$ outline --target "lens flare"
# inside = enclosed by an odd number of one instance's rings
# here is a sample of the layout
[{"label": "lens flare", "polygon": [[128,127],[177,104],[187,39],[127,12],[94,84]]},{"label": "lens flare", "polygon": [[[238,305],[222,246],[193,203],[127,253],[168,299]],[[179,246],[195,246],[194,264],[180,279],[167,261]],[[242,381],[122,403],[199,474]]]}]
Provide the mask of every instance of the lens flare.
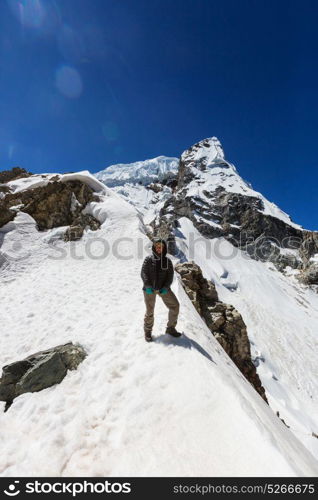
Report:
[{"label": "lens flare", "polygon": [[56,86],[62,95],[68,98],[72,99],[76,99],[81,95],[83,88],[81,77],[79,73],[75,68],[65,65],[63,65],[57,69],[55,77],[55,82]]},{"label": "lens flare", "polygon": [[8,3],[13,13],[18,19],[22,25],[28,27],[37,28],[41,26],[44,20],[46,13],[43,5],[41,0],[7,0]]},{"label": "lens flare", "polygon": [[44,2],[43,0],[6,0],[13,14],[23,27],[36,30],[41,35],[49,35],[53,34],[60,29],[61,23],[61,15],[59,7],[54,0]]},{"label": "lens flare", "polygon": [[112,121],[106,121],[102,126],[102,130],[103,134],[107,141],[111,142],[116,141],[119,135],[119,132],[118,127],[116,123]]}]

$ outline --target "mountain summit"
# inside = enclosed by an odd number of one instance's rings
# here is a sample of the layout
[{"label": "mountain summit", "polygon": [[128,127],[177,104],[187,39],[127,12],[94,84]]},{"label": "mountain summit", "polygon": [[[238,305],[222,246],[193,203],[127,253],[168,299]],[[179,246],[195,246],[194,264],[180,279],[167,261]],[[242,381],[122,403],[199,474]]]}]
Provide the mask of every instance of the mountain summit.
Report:
[{"label": "mountain summit", "polygon": [[[318,390],[315,373],[315,362],[311,352],[317,352],[317,342],[315,334],[318,324],[318,233],[306,230],[294,221],[273,202],[265,197],[240,176],[236,167],[227,160],[220,142],[216,137],[210,137],[196,143],[181,154],[175,171],[170,171],[170,178],[151,175],[151,181],[138,185],[128,182],[114,188],[120,195],[136,208],[142,217],[146,233],[150,237],[159,236],[167,239],[170,251],[178,261],[185,262],[194,261],[201,268],[204,278],[214,284],[221,300],[235,307],[245,321],[251,348],[251,355],[270,405],[306,446],[318,456],[317,428],[318,424],[318,415],[313,403]],[[219,311],[212,312],[212,323],[215,335],[222,320]]]}]

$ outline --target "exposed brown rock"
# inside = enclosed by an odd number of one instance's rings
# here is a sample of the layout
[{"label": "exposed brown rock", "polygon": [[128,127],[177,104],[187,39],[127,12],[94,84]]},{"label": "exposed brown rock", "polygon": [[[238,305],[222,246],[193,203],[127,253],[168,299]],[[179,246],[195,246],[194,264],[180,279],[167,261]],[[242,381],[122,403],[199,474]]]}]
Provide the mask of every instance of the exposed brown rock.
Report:
[{"label": "exposed brown rock", "polygon": [[300,247],[300,254],[305,262],[307,263],[311,257],[315,254],[318,254],[318,231],[304,231],[303,234],[303,239],[302,243]]},{"label": "exposed brown rock", "polygon": [[147,186],[147,189],[149,189],[155,192],[156,193],[161,192],[163,190],[163,186],[159,183],[152,183]]},{"label": "exposed brown rock", "polygon": [[[9,208],[16,205],[22,205],[20,209],[33,217],[36,221],[39,230],[44,230],[62,226],[81,225],[87,218],[81,217],[80,221],[77,220],[80,215],[83,208],[91,201],[95,201],[95,197],[91,188],[79,180],[73,180],[62,182],[56,180],[47,184],[48,185],[28,189],[15,193],[8,193],[0,202],[1,209],[7,214],[6,219],[10,214]],[[90,215],[88,225],[92,228],[98,228],[99,222]],[[92,224],[92,219],[94,219],[94,224]],[[2,225],[0,220],[0,226]]]},{"label": "exposed brown rock", "polygon": [[[0,199],[6,194],[10,192],[11,190],[9,186],[10,185],[4,184],[0,184]],[[1,194],[2,192],[3,194],[3,195]]]},{"label": "exposed brown rock", "polygon": [[10,221],[13,220],[16,214],[17,213],[12,210],[10,210],[0,201],[0,227],[1,227]]},{"label": "exposed brown rock", "polygon": [[318,285],[318,262],[311,262],[306,265],[297,276],[298,280],[303,283],[307,285]]},{"label": "exposed brown rock", "polygon": [[6,183],[17,178],[28,177],[32,174],[23,168],[18,167],[14,167],[10,170],[2,171],[0,173],[0,183]]},{"label": "exposed brown rock", "polygon": [[214,284],[203,277],[202,272],[199,266],[193,262],[178,263],[175,268],[181,277],[182,283],[187,294],[198,312],[205,321],[211,332],[242,373],[266,402],[267,400],[264,389],[262,385],[251,358],[250,343],[248,338],[246,326],[241,315],[232,305],[226,304],[218,300],[218,296]]},{"label": "exposed brown rock", "polygon": [[87,226],[92,230],[96,230],[100,228],[100,222],[91,215],[87,214],[80,213],[73,221],[72,225],[69,227],[64,235],[64,241],[77,240],[81,238],[83,234],[84,230]]}]

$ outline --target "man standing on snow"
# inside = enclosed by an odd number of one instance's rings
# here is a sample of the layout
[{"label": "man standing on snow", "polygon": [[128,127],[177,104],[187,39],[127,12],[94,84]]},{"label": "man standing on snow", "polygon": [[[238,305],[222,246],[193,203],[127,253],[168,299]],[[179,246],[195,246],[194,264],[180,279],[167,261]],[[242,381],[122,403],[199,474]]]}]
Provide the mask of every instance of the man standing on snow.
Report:
[{"label": "man standing on snow", "polygon": [[146,307],[146,311],[144,319],[144,326],[145,340],[149,342],[153,340],[151,334],[154,321],[154,312],[156,295],[159,295],[169,310],[167,329],[165,333],[177,337],[181,336],[181,333],[177,332],[176,327],[179,311],[179,303],[177,298],[170,288],[173,280],[174,272],[173,265],[170,259],[166,256],[167,250],[167,246],[165,240],[157,239],[153,241],[152,251],[152,255],[148,255],[144,260],[141,271],[141,276],[144,285],[143,290]]}]

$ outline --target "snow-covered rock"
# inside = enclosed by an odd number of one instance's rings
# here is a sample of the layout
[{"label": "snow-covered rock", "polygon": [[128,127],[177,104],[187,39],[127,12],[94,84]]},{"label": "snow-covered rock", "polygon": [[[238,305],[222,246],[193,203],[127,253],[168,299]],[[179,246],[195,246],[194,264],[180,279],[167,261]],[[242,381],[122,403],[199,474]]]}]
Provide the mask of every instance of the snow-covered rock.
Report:
[{"label": "snow-covered rock", "polygon": [[29,175],[12,179],[6,183],[8,190],[0,201],[0,229],[15,218],[17,213],[21,212],[29,214],[36,222],[39,230],[45,230],[59,227],[70,226],[67,235],[67,239],[72,239],[72,234],[77,234],[75,239],[80,238],[86,226],[95,231],[100,226],[99,222],[90,215],[84,215],[82,211],[90,201],[96,199],[96,193],[101,194],[105,193],[107,188],[87,171],[60,175],[56,174]]},{"label": "snow-covered rock", "polygon": [[[179,182],[180,196],[195,197],[199,198],[204,202],[209,202],[209,197],[217,188],[221,187],[229,193],[235,193],[259,199],[261,201],[259,210],[263,213],[279,219],[292,226],[301,229],[300,225],[296,224],[290,219],[289,215],[284,212],[274,203],[266,199],[263,195],[252,188],[251,184],[242,179],[238,173],[234,165],[226,161],[224,152],[220,142],[216,137],[212,137],[200,141],[182,153],[180,160],[179,172],[178,177]],[[180,189],[186,187],[186,189]]]}]

